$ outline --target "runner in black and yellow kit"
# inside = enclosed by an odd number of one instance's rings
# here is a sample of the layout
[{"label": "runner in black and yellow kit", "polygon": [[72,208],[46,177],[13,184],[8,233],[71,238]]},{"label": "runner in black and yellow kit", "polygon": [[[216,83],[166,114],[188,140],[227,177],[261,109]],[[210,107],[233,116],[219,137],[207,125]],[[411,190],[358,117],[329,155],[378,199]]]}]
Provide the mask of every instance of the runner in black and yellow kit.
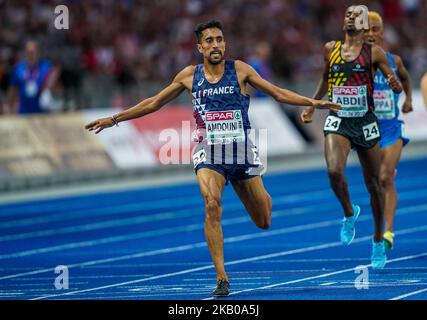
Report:
[{"label": "runner in black and yellow kit", "polygon": [[[356,149],[362,166],[366,185],[370,195],[372,211],[375,225],[375,231],[373,239],[373,248],[371,260],[373,268],[383,268],[386,262],[383,234],[384,202],[384,196],[379,180],[381,153],[379,145],[380,133],[376,117],[374,113],[373,86],[373,79],[376,69],[380,69],[387,77],[387,82],[394,92],[401,92],[402,88],[398,79],[392,71],[385,53],[381,48],[364,42],[364,30],[369,30],[368,17],[368,8],[364,6],[351,6],[346,11],[344,23],[345,41],[334,41],[326,43],[324,58],[325,63],[323,76],[314,97],[321,98],[328,92],[329,99],[343,106],[340,111],[330,113],[326,120],[324,128],[325,138],[325,156],[331,185],[344,210],[344,216],[341,232],[341,242],[347,245],[351,243],[355,235],[354,225],[360,213],[360,207],[351,202],[344,171],[349,153],[352,147]],[[310,123],[315,109],[310,107],[301,113],[302,122]]]}]

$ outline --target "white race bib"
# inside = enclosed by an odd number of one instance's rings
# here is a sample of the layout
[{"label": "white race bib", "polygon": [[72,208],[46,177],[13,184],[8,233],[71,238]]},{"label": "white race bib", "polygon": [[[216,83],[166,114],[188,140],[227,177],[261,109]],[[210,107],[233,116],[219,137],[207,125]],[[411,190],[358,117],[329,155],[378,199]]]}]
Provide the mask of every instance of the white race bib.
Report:
[{"label": "white race bib", "polygon": [[326,131],[338,131],[342,119],[339,118],[334,116],[328,116],[326,119],[324,127],[325,132]]},{"label": "white race bib", "polygon": [[25,87],[25,92],[27,96],[27,97],[31,98],[37,95],[38,91],[38,86],[36,81],[32,80],[26,82]]},{"label": "white race bib", "polygon": [[199,164],[207,161],[206,154],[205,150],[203,149],[199,150],[201,151],[196,152],[193,156],[193,160],[194,168],[196,168]]},{"label": "white race bib", "polygon": [[208,145],[221,144],[227,144],[235,142],[241,142],[245,141],[245,134],[243,124],[242,114],[240,110],[231,110],[227,111],[211,111],[205,112],[205,120]]},{"label": "white race bib", "polygon": [[332,91],[332,98],[333,102],[341,105],[342,109],[337,112],[339,117],[360,117],[364,116],[367,112],[369,108],[368,106],[367,91],[366,85],[361,86],[333,86]]},{"label": "white race bib", "polygon": [[388,119],[392,119],[396,117],[395,110],[395,101],[393,92],[390,90],[377,90],[375,91],[374,92],[374,97],[375,113],[378,119],[384,120]]},{"label": "white race bib", "polygon": [[370,124],[363,127],[364,136],[366,141],[369,141],[374,139],[380,137],[380,132],[377,125],[377,122],[374,122]]}]

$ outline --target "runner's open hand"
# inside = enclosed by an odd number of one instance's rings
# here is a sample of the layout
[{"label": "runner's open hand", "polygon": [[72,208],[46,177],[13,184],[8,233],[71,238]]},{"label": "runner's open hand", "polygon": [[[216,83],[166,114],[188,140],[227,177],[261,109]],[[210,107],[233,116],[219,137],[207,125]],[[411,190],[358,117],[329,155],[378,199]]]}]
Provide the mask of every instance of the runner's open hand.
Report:
[{"label": "runner's open hand", "polygon": [[98,119],[86,125],[85,128],[86,129],[90,131],[96,130],[95,133],[96,134],[97,134],[103,130],[103,129],[111,127],[115,124],[111,116],[107,118],[104,118]]}]

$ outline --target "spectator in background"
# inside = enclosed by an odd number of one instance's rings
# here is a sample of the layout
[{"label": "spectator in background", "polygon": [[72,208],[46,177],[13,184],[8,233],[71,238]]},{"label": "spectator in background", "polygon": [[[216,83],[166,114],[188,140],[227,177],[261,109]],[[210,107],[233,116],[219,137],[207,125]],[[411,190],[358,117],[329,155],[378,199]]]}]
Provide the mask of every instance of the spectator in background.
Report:
[{"label": "spectator in background", "polygon": [[420,85],[422,94],[424,101],[424,105],[427,111],[427,71],[422,78],[421,80],[421,84]]},{"label": "spectator in background", "polygon": [[28,41],[25,46],[25,51],[26,59],[18,63],[13,69],[10,86],[7,93],[7,98],[5,108],[6,112],[22,114],[35,113],[39,113],[44,112],[51,107],[52,99],[50,89],[58,77],[58,70],[54,67],[46,60],[39,60],[39,45],[34,41]]},{"label": "spectator in background", "polygon": [[[270,67],[270,61],[269,61],[271,53],[271,48],[269,43],[263,41],[257,44],[255,51],[255,55],[249,59],[249,63],[261,77],[267,80],[270,80],[272,76],[272,71]],[[269,96],[260,91],[256,90],[253,97],[260,98],[264,98]]]},{"label": "spectator in background", "polygon": [[[154,92],[153,87],[162,87],[172,74],[176,74],[184,65],[197,63],[197,56],[193,51],[193,39],[192,26],[201,20],[218,19],[223,20],[225,25],[231,25],[228,39],[234,44],[228,48],[228,54],[249,61],[259,42],[265,41],[271,45],[271,55],[267,64],[272,70],[272,76],[307,89],[317,80],[321,72],[321,44],[340,36],[341,15],[354,0],[337,1],[329,0],[310,1],[292,0],[249,1],[245,0],[222,1],[210,0],[153,1],[107,1],[103,0],[81,1],[66,1],[70,11],[70,30],[55,30],[52,21],[52,8],[57,5],[58,0],[35,0],[30,1],[2,1],[0,5],[0,18],[2,22],[0,33],[0,62],[4,68],[3,83],[8,83],[15,63],[15,50],[26,35],[39,40],[51,60],[61,68],[63,91],[59,96],[65,100],[63,108],[70,109],[73,103],[80,108],[91,108],[112,105],[111,101],[118,91],[130,101],[136,102],[142,94],[147,97]],[[418,31],[427,29],[427,2],[420,0],[364,0],[364,5],[383,14],[386,22],[385,39],[392,51],[401,56],[413,78],[419,79],[427,64],[427,37]],[[235,23],[236,16],[252,23],[248,25]],[[0,87],[0,94],[5,98],[8,87],[4,85]],[[79,84],[70,87],[70,81],[75,82],[78,77]],[[71,80],[66,72],[74,73]],[[176,50],[167,50],[168,46],[173,46]]]}]

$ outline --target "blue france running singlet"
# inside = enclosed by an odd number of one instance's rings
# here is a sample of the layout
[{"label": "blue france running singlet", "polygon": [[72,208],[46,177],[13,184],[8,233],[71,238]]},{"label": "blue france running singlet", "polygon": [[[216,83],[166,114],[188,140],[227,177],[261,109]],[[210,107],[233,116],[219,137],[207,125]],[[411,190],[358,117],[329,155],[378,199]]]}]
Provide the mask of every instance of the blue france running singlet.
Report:
[{"label": "blue france running singlet", "polygon": [[[382,122],[389,122],[392,120],[396,121],[398,119],[399,113],[398,103],[399,99],[399,94],[394,93],[387,83],[386,78],[380,70],[377,70],[375,74],[374,81],[374,95],[375,113],[379,121],[380,126]],[[392,55],[389,51],[386,54],[389,61],[391,67],[395,74],[398,75],[398,71]]]},{"label": "blue france running singlet", "polygon": [[[251,129],[248,113],[250,99],[249,95],[244,96],[241,92],[235,67],[235,61],[228,59],[225,63],[225,69],[222,78],[215,84],[209,83],[206,78],[204,72],[203,64],[197,65],[195,69],[192,87],[193,105],[193,116],[196,120],[197,128],[202,130],[206,130],[206,140],[207,144],[211,145],[243,142],[246,140],[247,130]],[[199,143],[204,140],[199,139]]]}]

